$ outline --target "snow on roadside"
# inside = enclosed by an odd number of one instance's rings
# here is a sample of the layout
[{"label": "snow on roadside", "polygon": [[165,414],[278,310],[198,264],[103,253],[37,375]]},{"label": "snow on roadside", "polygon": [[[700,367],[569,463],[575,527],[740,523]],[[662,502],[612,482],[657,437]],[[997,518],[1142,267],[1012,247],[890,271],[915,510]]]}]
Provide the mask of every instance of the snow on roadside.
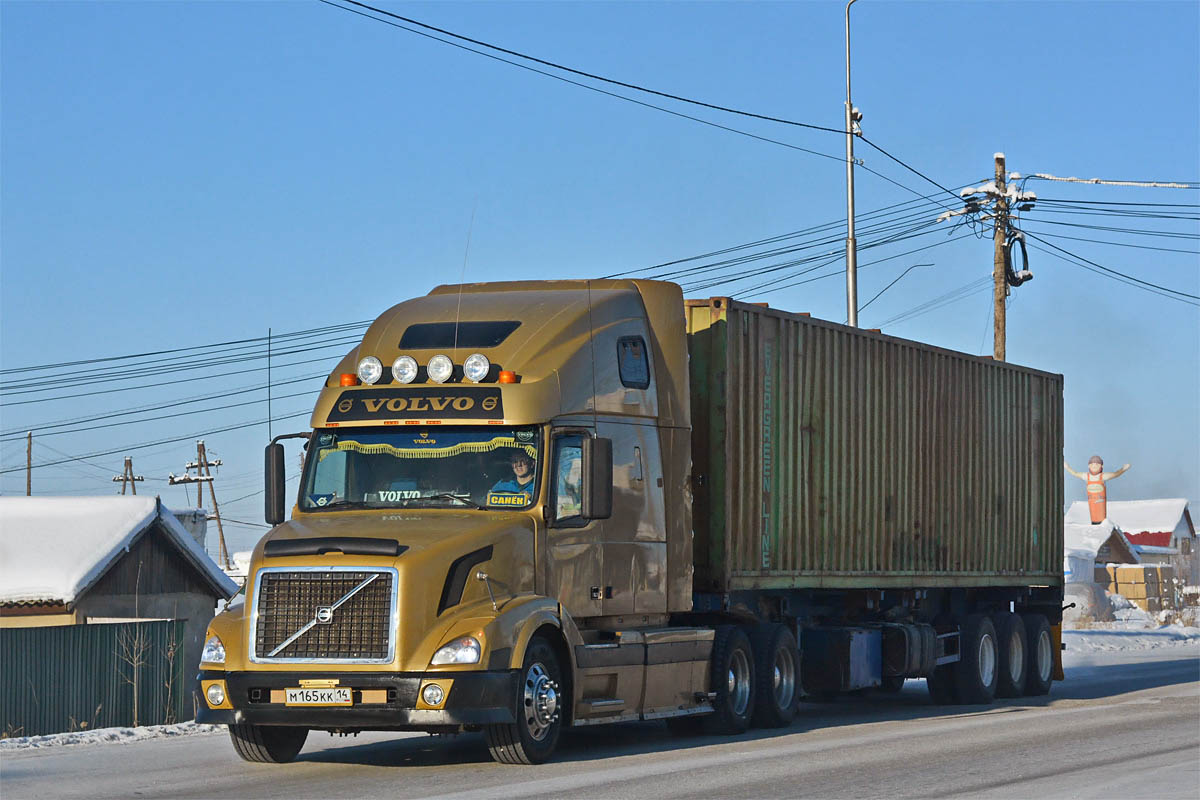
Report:
[{"label": "snow on roadside", "polygon": [[105,743],[126,743],[153,739],[200,735],[208,735],[224,731],[224,726],[200,724],[191,721],[178,724],[137,727],[117,727],[34,736],[16,737],[0,739],[0,752],[21,749]]},{"label": "snow on roadside", "polygon": [[1063,630],[1063,639],[1068,652],[1086,652],[1144,650],[1200,643],[1200,628],[1176,624],[1159,627],[1147,627],[1142,620],[1118,621],[1108,623],[1096,623],[1090,628],[1082,630]]}]

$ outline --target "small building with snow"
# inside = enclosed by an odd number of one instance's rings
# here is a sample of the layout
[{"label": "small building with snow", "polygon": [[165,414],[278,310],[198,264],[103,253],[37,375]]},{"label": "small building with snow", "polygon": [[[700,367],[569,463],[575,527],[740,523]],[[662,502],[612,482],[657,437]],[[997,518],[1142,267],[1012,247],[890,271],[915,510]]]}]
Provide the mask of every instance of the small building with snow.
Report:
[{"label": "small building with snow", "polygon": [[[1197,538],[1187,500],[1180,498],[1125,501],[1109,501],[1107,505],[1108,520],[1119,528],[1134,547],[1142,562],[1174,565],[1176,575],[1189,585],[1200,585],[1200,557],[1197,553]],[[1066,523],[1089,522],[1086,502],[1075,502],[1067,513]]]},{"label": "small building with snow", "polygon": [[1135,564],[1141,561],[1133,547],[1118,528],[1109,520],[1100,524],[1094,525],[1067,521],[1064,525],[1064,574],[1066,583],[1091,583],[1095,581],[1096,569],[1110,563],[1123,564]]},{"label": "small building with snow", "polygon": [[0,627],[15,628],[162,619],[186,621],[183,654],[187,665],[198,665],[204,634],[219,601],[232,597],[238,588],[206,553],[196,539],[157,498],[133,495],[100,497],[0,497]]}]

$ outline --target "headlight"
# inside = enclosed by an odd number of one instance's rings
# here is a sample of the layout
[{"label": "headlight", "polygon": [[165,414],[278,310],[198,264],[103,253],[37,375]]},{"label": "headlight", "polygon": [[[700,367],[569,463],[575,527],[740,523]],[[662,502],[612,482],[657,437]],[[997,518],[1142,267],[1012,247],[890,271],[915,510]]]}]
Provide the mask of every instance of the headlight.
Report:
[{"label": "headlight", "polygon": [[225,700],[225,693],[220,683],[213,683],[208,688],[206,694],[209,704],[214,707],[222,705]]},{"label": "headlight", "polygon": [[490,370],[490,362],[484,355],[477,353],[468,357],[464,363],[464,375],[471,381],[477,383],[486,378]]},{"label": "headlight", "polygon": [[360,360],[357,370],[357,374],[360,380],[365,384],[374,384],[379,380],[382,375],[382,365],[378,358],[371,355]]},{"label": "headlight", "polygon": [[392,366],[393,378],[400,383],[405,384],[411,383],[417,377],[418,367],[417,361],[409,356],[400,356],[394,362]]},{"label": "headlight", "polygon": [[226,657],[225,649],[219,637],[215,635],[208,637],[203,648],[201,659],[202,663],[224,664]]},{"label": "headlight", "polygon": [[427,371],[430,379],[437,383],[443,383],[451,377],[453,370],[453,364],[451,360],[448,356],[439,354],[434,356],[429,362],[427,366]]},{"label": "headlight", "polygon": [[474,637],[463,637],[440,648],[434,655],[430,665],[471,664],[480,663],[481,649],[479,642]]}]

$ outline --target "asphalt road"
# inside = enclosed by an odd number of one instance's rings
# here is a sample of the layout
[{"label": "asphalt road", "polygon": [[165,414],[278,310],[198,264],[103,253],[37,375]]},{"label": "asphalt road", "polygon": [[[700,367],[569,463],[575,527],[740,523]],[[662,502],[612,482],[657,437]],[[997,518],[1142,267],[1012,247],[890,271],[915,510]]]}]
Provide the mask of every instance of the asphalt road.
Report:
[{"label": "asphalt road", "polygon": [[364,734],[355,739],[312,734],[298,762],[277,767],[240,762],[225,735],[10,751],[0,756],[0,794],[6,800],[18,798],[233,798],[376,797],[535,798],[811,797],[818,798],[918,797],[1045,798],[1200,798],[1200,647],[1192,645],[1070,658],[1065,682],[1054,686],[1050,697],[1033,702],[1002,701],[990,707],[934,707],[928,703],[923,681],[909,681],[902,693],[803,706],[798,722],[783,731],[753,731],[742,738],[672,738],[660,722],[582,729],[568,734],[554,762],[537,767],[504,767],[490,762],[480,736],[439,737],[405,734]]}]

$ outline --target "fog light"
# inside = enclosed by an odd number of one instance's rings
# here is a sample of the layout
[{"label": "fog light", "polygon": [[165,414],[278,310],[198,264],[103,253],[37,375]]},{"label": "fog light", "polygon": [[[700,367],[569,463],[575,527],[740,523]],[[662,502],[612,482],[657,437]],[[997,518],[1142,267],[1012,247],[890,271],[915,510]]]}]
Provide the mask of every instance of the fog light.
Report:
[{"label": "fog light", "polygon": [[210,705],[215,707],[223,704],[225,700],[225,693],[223,687],[218,683],[214,683],[208,687],[206,693],[207,699]]},{"label": "fog light", "polygon": [[437,706],[441,704],[445,696],[444,692],[438,684],[427,684],[422,691],[422,696],[425,703],[431,706]]}]

